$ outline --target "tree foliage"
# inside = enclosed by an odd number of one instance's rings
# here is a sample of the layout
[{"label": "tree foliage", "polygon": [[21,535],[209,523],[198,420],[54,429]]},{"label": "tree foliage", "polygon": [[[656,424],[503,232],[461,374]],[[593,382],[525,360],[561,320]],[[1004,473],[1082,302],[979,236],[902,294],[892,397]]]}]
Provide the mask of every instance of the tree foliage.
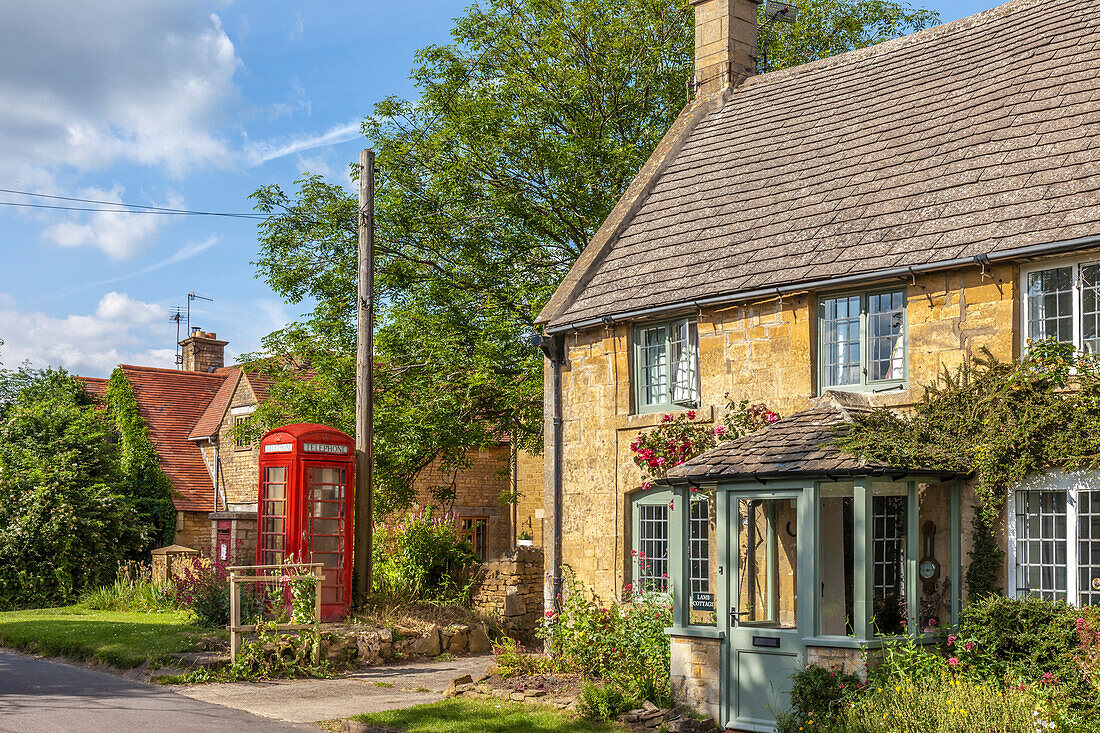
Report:
[{"label": "tree foliage", "polygon": [[[362,126],[381,168],[376,183],[378,334],[376,452],[382,504],[399,506],[409,494],[407,483],[418,470],[438,457],[444,470],[461,468],[465,449],[482,446],[506,433],[521,446],[538,449],[542,417],[542,355],[525,344],[535,317],[686,102],[694,52],[692,8],[684,0],[486,0],[455,21],[451,43],[421,50],[412,73],[419,100],[384,99]],[[257,209],[273,215],[260,226],[259,275],[291,303],[309,299],[316,304],[304,320],[268,337],[262,352],[249,357],[278,382],[270,405],[254,414],[252,431],[291,419],[311,419],[349,429],[352,424],[356,306],[356,200],[341,187],[307,174],[290,194],[277,185],[264,186],[253,194]],[[935,22],[935,14],[880,0],[802,2],[799,23],[772,36],[772,69],[880,41]],[[307,381],[298,376],[303,366],[314,376]]]},{"label": "tree foliage", "polygon": [[134,556],[145,544],[147,527],[120,486],[123,481],[109,423],[79,382],[64,372],[23,369],[0,373],[5,399],[0,408],[0,609],[61,604],[72,600],[86,589],[112,580],[121,561]]},{"label": "tree foliage", "polygon": [[161,469],[157,452],[148,436],[148,427],[140,412],[131,386],[121,369],[116,369],[109,380],[106,392],[106,407],[117,438],[118,457],[122,480],[118,488],[131,502],[144,523],[150,526],[146,546],[142,548],[142,554],[158,546],[170,544],[173,540],[176,520],[175,509],[172,499],[173,487]]}]

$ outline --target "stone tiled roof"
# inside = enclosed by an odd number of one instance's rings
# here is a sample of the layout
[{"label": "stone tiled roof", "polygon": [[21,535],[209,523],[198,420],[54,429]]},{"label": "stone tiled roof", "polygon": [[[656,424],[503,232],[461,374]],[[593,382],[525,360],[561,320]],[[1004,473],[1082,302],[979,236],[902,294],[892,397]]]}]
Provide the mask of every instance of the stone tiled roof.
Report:
[{"label": "stone tiled roof", "polygon": [[760,430],[720,445],[667,472],[667,483],[680,484],[692,481],[734,480],[795,476],[847,476],[916,473],[940,476],[946,472],[934,470],[921,471],[900,469],[881,462],[867,461],[849,455],[834,445],[834,441],[849,430],[855,413],[870,411],[869,403],[861,395],[841,392],[828,392],[808,409],[794,414]]},{"label": "stone tiled roof", "polygon": [[198,445],[187,440],[193,429],[226,380],[226,375],[126,365],[119,365],[133,390],[141,414],[149,428],[149,436],[157,452],[161,469],[171,482],[177,494],[172,498],[178,511],[213,511],[215,507],[213,485]]},{"label": "stone tiled roof", "polygon": [[1100,3],[1071,0],[1015,0],[993,10],[869,48],[747,80],[684,132],[685,139],[660,167],[651,167],[648,187],[631,186],[637,201],[614,232],[594,239],[562,287],[539,317],[553,328],[647,308],[760,291],[766,288],[945,262],[1100,236]]}]

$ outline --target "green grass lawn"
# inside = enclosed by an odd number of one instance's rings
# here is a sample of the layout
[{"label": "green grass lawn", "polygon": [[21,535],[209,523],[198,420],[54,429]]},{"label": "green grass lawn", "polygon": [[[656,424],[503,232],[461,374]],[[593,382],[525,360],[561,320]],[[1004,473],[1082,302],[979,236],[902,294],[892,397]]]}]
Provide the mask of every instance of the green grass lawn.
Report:
[{"label": "green grass lawn", "polygon": [[144,613],[89,610],[78,605],[58,608],[0,612],[0,645],[31,652],[80,660],[93,660],[124,668],[138,667],[147,661],[162,662],[172,653],[194,651],[201,646],[202,639],[214,636],[225,637],[226,632],[202,628],[189,624],[185,612]]},{"label": "green grass lawn", "polygon": [[353,716],[354,720],[375,725],[386,726],[413,733],[556,733],[570,731],[585,733],[610,733],[628,730],[625,726],[615,723],[597,723],[580,720],[569,714],[546,706],[524,704],[493,699],[473,699],[455,698],[405,709]]}]

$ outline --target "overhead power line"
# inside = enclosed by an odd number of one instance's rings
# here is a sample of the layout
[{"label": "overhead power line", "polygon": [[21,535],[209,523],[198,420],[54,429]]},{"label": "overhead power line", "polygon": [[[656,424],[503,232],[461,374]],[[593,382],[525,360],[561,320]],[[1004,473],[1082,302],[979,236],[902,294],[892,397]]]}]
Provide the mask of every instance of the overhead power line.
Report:
[{"label": "overhead power line", "polygon": [[[0,206],[57,210],[89,212],[139,214],[209,216],[263,220],[271,217],[265,214],[221,212],[194,210],[164,207],[73,197],[36,193],[12,189],[0,188],[0,192],[25,196],[98,205],[97,207],[66,206],[64,205],[9,201],[0,201]],[[116,208],[100,208],[104,206]]]}]

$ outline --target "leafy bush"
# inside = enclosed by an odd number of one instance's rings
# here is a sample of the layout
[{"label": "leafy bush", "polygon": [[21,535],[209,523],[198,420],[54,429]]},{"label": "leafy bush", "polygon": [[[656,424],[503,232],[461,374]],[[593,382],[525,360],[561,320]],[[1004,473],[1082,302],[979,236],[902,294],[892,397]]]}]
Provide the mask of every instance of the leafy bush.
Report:
[{"label": "leafy bush", "polygon": [[987,681],[1055,685],[1073,708],[1100,712],[1094,689],[1090,686],[1079,665],[1080,641],[1077,622],[1084,612],[1061,601],[1049,601],[1036,598],[1010,599],[998,596],[987,596],[971,603],[964,611],[957,637],[949,637],[950,651],[960,668],[970,677]]},{"label": "leafy bush", "polygon": [[649,592],[634,594],[629,603],[601,606],[593,594],[578,582],[571,570],[565,567],[562,613],[547,612],[542,633],[555,664],[561,669],[599,678],[618,687],[626,697],[648,700],[660,705],[672,701],[669,683],[670,663],[670,642],[663,630],[672,624],[668,596]]},{"label": "leafy bush", "polygon": [[150,528],[126,494],[110,424],[80,383],[63,371],[21,369],[17,372],[0,370],[0,508],[0,610],[68,604],[91,588],[111,583],[121,562],[136,558],[150,537]]},{"label": "leafy bush", "polygon": [[453,517],[433,518],[429,508],[420,513],[411,513],[392,524],[376,524],[374,536],[374,572],[375,592],[383,598],[461,605],[468,602],[474,588],[473,577],[478,560],[469,543],[459,536]]},{"label": "leafy bush", "polygon": [[528,653],[516,640],[503,636],[493,648],[497,673],[504,679],[516,676],[539,674],[549,671],[550,667],[549,659],[538,654]]},{"label": "leafy bush", "polygon": [[609,684],[600,684],[586,681],[577,700],[577,712],[583,718],[589,720],[610,720],[615,718],[620,714],[635,707],[639,702],[617,685]]},{"label": "leafy bush", "polygon": [[332,665],[322,657],[322,634],[316,631],[302,634],[278,634],[272,622],[260,622],[257,626],[256,636],[243,644],[237,657],[229,667],[218,669],[201,668],[187,674],[158,677],[157,682],[168,684],[187,684],[207,682],[225,682],[267,679],[311,677],[316,678],[331,678],[334,674]]},{"label": "leafy bush", "polygon": [[838,668],[829,669],[818,665],[809,665],[792,676],[793,683],[790,696],[792,710],[803,720],[818,718],[822,720],[835,720],[841,712],[843,703],[852,698],[863,688],[864,684],[857,676],[843,672]]},{"label": "leafy bush", "polygon": [[115,581],[109,585],[102,586],[86,593],[80,601],[80,605],[91,610],[153,612],[174,611],[181,609],[176,601],[173,587],[169,584],[158,584],[153,582],[147,568],[128,564],[120,568]]},{"label": "leafy bush", "polygon": [[660,424],[654,429],[640,433],[637,439],[630,444],[635,463],[642,471],[644,478],[642,489],[649,489],[652,481],[665,477],[667,470],[683,463],[714,447],[720,442],[732,440],[762,428],[779,420],[780,416],[763,405],[729,399],[727,394],[726,414],[721,424],[713,427],[707,424],[695,422],[696,412],[691,410],[663,415]]}]

